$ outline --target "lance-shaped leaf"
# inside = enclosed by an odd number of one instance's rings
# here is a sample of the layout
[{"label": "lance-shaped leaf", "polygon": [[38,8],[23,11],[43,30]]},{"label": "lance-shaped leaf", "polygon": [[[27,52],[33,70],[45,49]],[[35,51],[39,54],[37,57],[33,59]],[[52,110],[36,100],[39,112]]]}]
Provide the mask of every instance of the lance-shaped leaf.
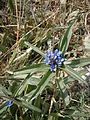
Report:
[{"label": "lance-shaped leaf", "polygon": [[41,56],[45,57],[44,53],[37,47],[28,42],[25,42],[26,45],[30,47],[36,52],[40,54]]},{"label": "lance-shaped leaf", "polygon": [[37,87],[35,91],[32,95],[30,99],[31,100],[35,99],[38,95],[42,93],[42,92],[48,84],[51,79],[52,77],[53,79],[54,73],[51,73],[51,71],[48,71],[43,77]]},{"label": "lance-shaped leaf", "polygon": [[69,65],[72,67],[82,67],[90,64],[90,57],[86,58],[79,58],[71,61]]},{"label": "lance-shaped leaf", "polygon": [[11,96],[13,94],[8,90],[4,87],[5,86],[0,85],[0,97],[3,96]]},{"label": "lance-shaped leaf", "polygon": [[41,112],[41,110],[35,106],[24,100],[14,99],[14,102],[19,105],[23,107],[23,108],[27,108],[38,112]]},{"label": "lance-shaped leaf", "polygon": [[24,90],[28,84],[28,81],[31,76],[30,73],[26,78],[19,86],[17,90],[15,91],[14,96],[20,95]]},{"label": "lance-shaped leaf", "polygon": [[66,72],[73,78],[80,81],[80,82],[85,83],[86,83],[84,79],[77,73],[79,72],[77,72],[70,67],[71,66],[65,65],[64,69],[63,67],[62,69]]},{"label": "lance-shaped leaf", "polygon": [[[17,75],[25,74],[37,72],[45,72],[49,70],[49,66],[46,66],[45,64],[39,63],[41,64],[35,64],[29,65],[25,67],[14,72],[14,76]],[[44,68],[44,69],[43,70],[43,68]]]},{"label": "lance-shaped leaf", "polygon": [[69,25],[69,26],[67,30],[66,31],[65,35],[61,38],[59,45],[59,49],[64,53],[67,51],[69,44],[70,41],[72,36],[72,32],[74,21]]},{"label": "lance-shaped leaf", "polygon": [[70,102],[68,93],[65,85],[64,82],[63,77],[61,80],[61,78],[57,80],[58,87],[63,101],[64,102],[64,106],[65,108],[68,104],[69,105]]}]

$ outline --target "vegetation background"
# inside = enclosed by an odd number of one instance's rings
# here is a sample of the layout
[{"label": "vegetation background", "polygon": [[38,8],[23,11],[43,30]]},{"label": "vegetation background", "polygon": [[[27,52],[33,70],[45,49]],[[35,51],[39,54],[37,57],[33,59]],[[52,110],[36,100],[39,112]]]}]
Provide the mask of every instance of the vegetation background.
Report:
[{"label": "vegetation background", "polygon": [[[0,0],[0,119],[3,120],[60,120],[90,120],[90,65],[89,67],[90,61],[90,0]],[[69,61],[67,62],[73,61],[70,65],[73,69],[66,67],[61,69],[65,71],[61,73],[60,79],[63,78],[63,80],[61,80],[56,85],[53,80],[55,77],[55,73],[50,74],[48,71],[50,67],[43,64],[43,57],[45,52],[49,49],[54,49],[58,48],[59,43],[61,46],[61,50],[65,51],[65,58]],[[86,84],[78,81],[77,79],[81,80],[82,78],[88,83]],[[8,100],[13,102],[12,106],[7,105]],[[62,41],[62,35],[63,37],[64,44]],[[70,78],[69,73],[71,76]]]}]

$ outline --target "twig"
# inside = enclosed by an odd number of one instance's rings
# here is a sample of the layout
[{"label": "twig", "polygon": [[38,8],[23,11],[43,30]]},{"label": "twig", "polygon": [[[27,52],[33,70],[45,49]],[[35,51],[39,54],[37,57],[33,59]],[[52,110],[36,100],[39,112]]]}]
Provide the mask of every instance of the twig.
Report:
[{"label": "twig", "polygon": [[1,26],[0,27],[0,28],[11,27],[17,27],[17,25],[4,25],[6,26],[3,25]]}]

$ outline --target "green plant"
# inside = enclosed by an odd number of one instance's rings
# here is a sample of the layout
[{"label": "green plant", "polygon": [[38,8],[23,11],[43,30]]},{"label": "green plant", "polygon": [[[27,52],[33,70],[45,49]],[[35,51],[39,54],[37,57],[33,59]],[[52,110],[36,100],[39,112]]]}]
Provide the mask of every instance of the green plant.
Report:
[{"label": "green plant", "polygon": [[[48,66],[52,64],[46,65],[43,61],[44,58],[45,60],[45,53],[41,51],[38,47],[28,42],[24,42],[25,47],[27,48],[25,54],[24,52],[25,57],[28,53],[33,53],[35,50],[35,55],[39,54],[41,55],[40,59],[35,62],[30,64],[26,64],[26,66],[21,69],[17,69],[12,72],[10,71],[6,71],[8,72],[7,79],[9,82],[9,86],[7,90],[4,86],[0,85],[0,98],[3,102],[1,106],[0,107],[0,119],[5,120],[60,120],[75,120],[79,118],[85,120],[89,120],[90,116],[89,111],[89,107],[85,102],[85,97],[84,99],[85,93],[83,89],[82,89],[76,99],[73,98],[71,94],[72,94],[69,90],[70,84],[75,81],[78,81],[78,84],[86,86],[87,82],[82,78],[83,72],[82,70],[78,71],[74,70],[76,68],[80,68],[90,64],[90,58],[79,58],[71,61],[65,58],[63,62],[59,67],[59,64],[57,63],[56,69],[54,65],[55,70],[53,69],[50,70],[50,66]],[[65,54],[68,49],[71,37],[72,37],[72,31],[74,24],[75,20],[72,20],[67,29],[66,32],[60,41],[58,45],[58,49],[61,51],[64,56],[65,57]],[[17,60],[21,58],[22,60],[22,55],[17,58],[15,58],[12,62],[12,66]],[[56,60],[53,64],[55,63],[56,65]]]}]

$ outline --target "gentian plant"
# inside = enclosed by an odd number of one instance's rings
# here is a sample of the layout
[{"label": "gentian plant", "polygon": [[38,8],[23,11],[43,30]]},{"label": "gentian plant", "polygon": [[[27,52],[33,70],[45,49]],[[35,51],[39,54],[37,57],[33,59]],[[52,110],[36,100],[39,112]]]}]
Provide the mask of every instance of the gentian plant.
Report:
[{"label": "gentian plant", "polygon": [[[82,90],[81,94],[80,101],[74,100],[71,95],[67,89],[68,88],[68,84],[71,83],[76,80],[80,82],[78,83],[85,84],[86,86],[86,82],[82,77],[82,71],[78,71],[74,70],[79,67],[79,68],[84,66],[90,64],[90,58],[77,58],[74,60],[66,60],[65,55],[68,49],[71,37],[72,37],[72,31],[74,24],[74,20],[69,26],[64,36],[61,38],[57,48],[56,50],[55,48],[51,50],[50,49],[45,52],[43,52],[37,47],[25,41],[25,45],[29,47],[28,48],[24,54],[25,55],[21,55],[21,57],[28,54],[32,52],[32,50],[33,50],[42,56],[42,58],[38,63],[26,65],[24,68],[16,70],[12,72],[11,72],[9,80],[14,80],[14,82],[10,82],[11,86],[8,90],[3,87],[2,86],[1,92],[2,90],[2,95],[4,99],[8,97],[11,100],[13,97],[14,104],[14,106],[12,101],[8,101],[6,105],[7,106],[10,107],[11,112],[10,117],[11,115],[11,120],[20,120],[18,119],[27,120],[57,120],[61,119],[66,120],[74,120],[75,114],[76,116],[81,115],[81,107],[79,110],[76,106],[83,105],[81,106],[84,110],[85,103],[83,101],[84,97],[84,93]],[[71,108],[70,104],[72,104],[72,101],[78,103],[72,106]],[[82,112],[85,117],[87,117],[87,113]],[[15,112],[12,111],[10,106],[13,106],[13,108]],[[19,58],[16,58],[17,61],[20,57],[20,55]],[[10,112],[8,112],[7,117],[9,113]]]}]

